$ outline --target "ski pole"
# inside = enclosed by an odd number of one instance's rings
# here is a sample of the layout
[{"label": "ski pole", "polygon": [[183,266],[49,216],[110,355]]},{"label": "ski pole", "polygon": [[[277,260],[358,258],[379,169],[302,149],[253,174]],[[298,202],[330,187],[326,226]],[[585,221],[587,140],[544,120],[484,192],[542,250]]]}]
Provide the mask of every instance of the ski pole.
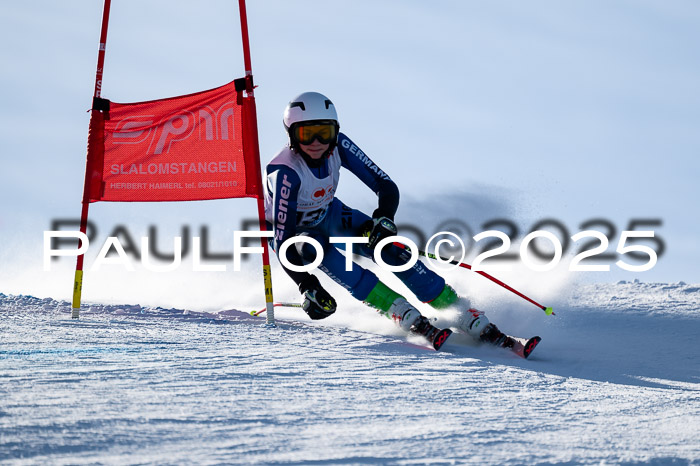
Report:
[{"label": "ski pole", "polygon": [[[506,284],[500,280],[483,271],[473,271],[479,274],[499,285],[531,303],[535,305],[544,311],[546,315],[556,315],[553,311],[552,307],[546,307]],[[419,250],[418,253],[423,256],[442,261],[447,261],[452,264],[471,270],[473,269],[469,264],[455,260],[449,260],[439,257],[434,254]],[[407,246],[397,242],[394,242],[393,244],[404,249],[408,250]]]},{"label": "ski pole", "polygon": [[[289,303],[282,302],[278,303],[273,303],[273,307],[294,307],[301,308],[303,305],[300,303]],[[258,316],[263,313],[266,312],[267,308],[262,308],[264,309],[251,311],[250,314],[253,316]]]}]

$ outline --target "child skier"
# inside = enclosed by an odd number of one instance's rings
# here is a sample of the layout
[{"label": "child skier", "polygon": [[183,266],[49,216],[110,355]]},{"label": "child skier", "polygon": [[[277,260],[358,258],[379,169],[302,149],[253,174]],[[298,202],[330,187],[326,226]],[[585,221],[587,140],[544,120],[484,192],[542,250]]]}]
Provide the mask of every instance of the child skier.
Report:
[{"label": "child skier", "polygon": [[[351,270],[346,272],[346,259],[330,241],[330,237],[351,237],[368,236],[368,244],[354,244],[353,252],[374,260],[372,251],[380,240],[397,234],[394,218],[399,202],[399,192],[395,183],[351,140],[339,130],[338,117],[333,103],[321,93],[305,92],[292,99],[285,109],[283,120],[290,141],[266,167],[265,215],[274,234],[270,245],[278,255],[283,241],[302,234],[316,240],[323,246],[323,259],[319,268],[356,298],[394,320],[405,331],[424,335],[438,349],[452,331],[438,329],[402,296],[381,282],[375,274],[355,263]],[[459,313],[454,328],[477,339],[501,346],[512,347],[514,342],[486,318],[482,312],[472,309],[468,299],[461,297],[438,275],[418,261],[412,268],[395,274],[419,300],[437,309],[456,307]],[[305,297],[303,308],[312,319],[324,319],[336,311],[336,301],[321,285],[316,276],[283,267]],[[342,203],[335,195],[341,167],[346,168],[377,194],[378,204],[371,217]],[[310,244],[299,242],[286,251],[286,258],[293,265],[302,266],[310,263],[316,258],[315,250]],[[392,244],[382,248],[382,260],[392,266],[407,264],[411,253]]]}]

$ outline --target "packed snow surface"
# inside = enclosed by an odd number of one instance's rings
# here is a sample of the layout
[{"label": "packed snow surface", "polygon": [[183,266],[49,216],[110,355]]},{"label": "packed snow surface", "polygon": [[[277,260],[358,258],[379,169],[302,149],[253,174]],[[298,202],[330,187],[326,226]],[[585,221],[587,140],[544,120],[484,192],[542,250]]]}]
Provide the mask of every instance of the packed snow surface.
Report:
[{"label": "packed snow surface", "polygon": [[80,320],[71,320],[69,302],[0,294],[0,461],[4,464],[164,463],[383,464],[617,464],[621,463],[700,464],[700,363],[697,337],[700,333],[700,287],[686,284],[621,283],[580,286],[548,316],[528,305],[490,310],[490,317],[504,330],[524,336],[540,335],[544,339],[528,361],[501,349],[473,344],[464,336],[454,335],[441,352],[434,352],[417,339],[404,337],[389,321],[377,320],[369,309],[353,310],[313,323],[298,309],[278,310],[278,328],[264,328],[262,318],[249,316],[250,309],[231,309],[213,313],[124,305],[84,304]]}]

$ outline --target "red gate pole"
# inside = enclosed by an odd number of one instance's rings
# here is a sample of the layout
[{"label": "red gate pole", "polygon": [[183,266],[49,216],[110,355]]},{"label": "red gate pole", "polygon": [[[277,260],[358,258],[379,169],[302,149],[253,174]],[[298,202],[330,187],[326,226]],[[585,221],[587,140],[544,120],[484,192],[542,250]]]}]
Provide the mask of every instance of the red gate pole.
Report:
[{"label": "red gate pole", "polygon": [[[91,122],[90,126],[91,132],[94,131],[92,121],[96,112],[101,111],[95,109],[94,103],[96,99],[101,97],[101,92],[105,53],[109,16],[111,0],[105,0],[104,4],[100,38],[94,91],[93,98],[93,107],[91,113]],[[75,319],[79,318],[79,314],[81,303],[81,298],[83,274],[84,254],[79,254],[77,259],[73,290],[72,311],[71,317]],[[81,233],[86,234],[87,228],[90,186],[92,171],[90,160],[89,151],[88,150],[82,205],[80,228]],[[92,133],[88,138],[95,137]],[[82,246],[82,241],[80,241],[79,248]]]},{"label": "red gate pole", "polygon": [[[259,221],[259,227],[261,232],[267,231],[265,216],[261,166],[257,124],[257,120],[251,60],[249,42],[247,19],[245,0],[239,0],[239,4],[242,40],[243,47],[247,97],[250,101],[249,133],[252,139],[251,144],[255,161],[255,169],[258,180],[258,193],[257,202]],[[265,237],[261,237],[261,245],[263,249],[263,275],[266,303],[266,326],[274,327],[275,323],[271,274],[268,243]]]}]

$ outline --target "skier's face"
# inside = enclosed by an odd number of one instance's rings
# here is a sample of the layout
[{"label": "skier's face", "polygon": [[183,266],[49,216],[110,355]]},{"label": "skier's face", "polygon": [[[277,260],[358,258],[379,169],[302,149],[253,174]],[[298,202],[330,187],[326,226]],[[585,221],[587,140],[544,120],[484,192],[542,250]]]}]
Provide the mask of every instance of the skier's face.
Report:
[{"label": "skier's face", "polygon": [[329,148],[330,144],[325,144],[321,143],[318,139],[314,139],[312,143],[307,145],[303,144],[299,144],[301,149],[310,157],[315,160],[320,159],[323,155]]}]

